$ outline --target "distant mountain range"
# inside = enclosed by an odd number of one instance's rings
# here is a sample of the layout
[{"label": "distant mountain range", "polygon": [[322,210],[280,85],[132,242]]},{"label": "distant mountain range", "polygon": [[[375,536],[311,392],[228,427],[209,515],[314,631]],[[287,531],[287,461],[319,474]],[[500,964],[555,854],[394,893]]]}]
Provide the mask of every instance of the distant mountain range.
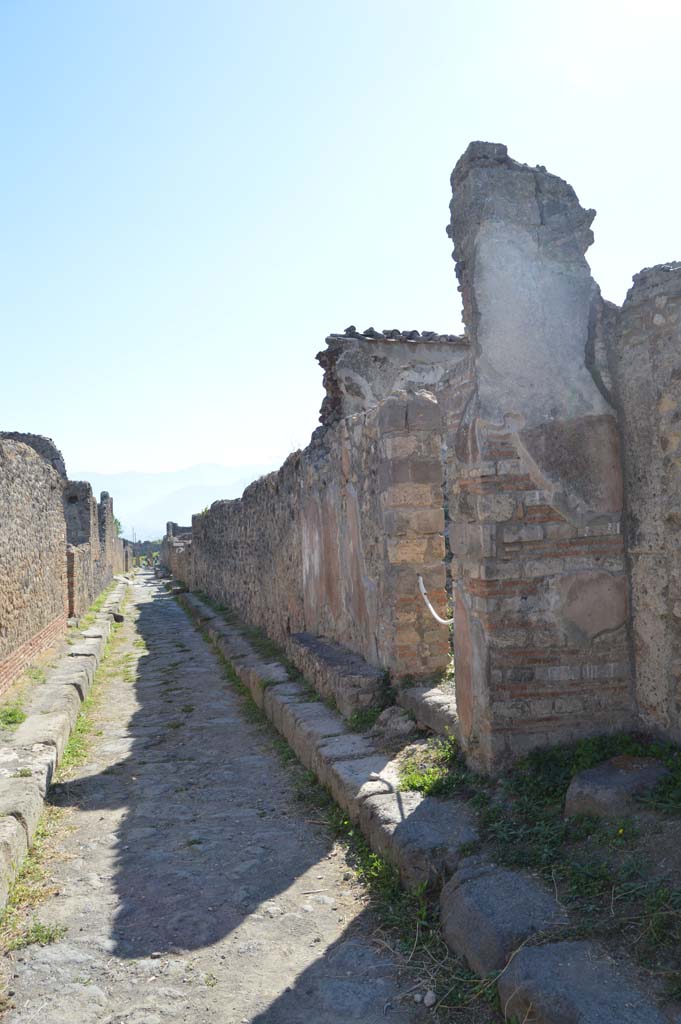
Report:
[{"label": "distant mountain range", "polygon": [[114,499],[114,513],[122,524],[124,537],[132,540],[133,530],[137,540],[156,539],[164,535],[166,521],[174,521],[181,525],[190,525],[192,514],[199,512],[216,500],[239,497],[249,483],[278,467],[273,465],[250,465],[231,467],[216,465],[197,465],[181,470],[157,473],[131,472],[106,474],[88,471],[69,471],[70,479],[90,481],[97,499],[101,491],[108,491]]}]

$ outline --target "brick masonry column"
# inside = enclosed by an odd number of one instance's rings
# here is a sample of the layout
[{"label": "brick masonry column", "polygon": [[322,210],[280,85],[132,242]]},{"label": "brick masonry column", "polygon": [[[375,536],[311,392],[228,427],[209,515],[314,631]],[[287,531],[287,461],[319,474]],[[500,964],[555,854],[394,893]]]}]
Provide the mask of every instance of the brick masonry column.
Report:
[{"label": "brick masonry column", "polygon": [[454,170],[451,233],[463,299],[465,323],[475,356],[475,385],[456,432],[448,435],[450,538],[458,573],[455,582],[455,653],[457,701],[463,739],[471,762],[489,771],[532,748],[630,726],[634,717],[627,625],[627,588],[621,531],[622,485],[618,434],[614,411],[586,365],[587,347],[602,301],[584,258],[594,212],[582,210],[570,185],[541,169],[511,161],[503,145],[472,143]]}]

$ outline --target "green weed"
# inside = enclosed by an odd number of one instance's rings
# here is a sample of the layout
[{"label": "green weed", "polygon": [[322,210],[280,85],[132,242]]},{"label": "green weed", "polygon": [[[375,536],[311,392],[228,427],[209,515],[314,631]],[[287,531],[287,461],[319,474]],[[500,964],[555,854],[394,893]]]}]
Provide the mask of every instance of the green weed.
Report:
[{"label": "green weed", "polygon": [[25,721],[27,716],[18,701],[4,704],[0,708],[0,726],[5,727],[13,727],[18,725]]}]

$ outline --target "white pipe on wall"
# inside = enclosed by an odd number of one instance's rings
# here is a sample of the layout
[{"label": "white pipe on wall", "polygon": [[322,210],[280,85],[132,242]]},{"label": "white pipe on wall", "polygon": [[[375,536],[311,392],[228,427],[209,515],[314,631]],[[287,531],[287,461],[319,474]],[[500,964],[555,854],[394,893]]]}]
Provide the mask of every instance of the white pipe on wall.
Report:
[{"label": "white pipe on wall", "polygon": [[442,618],[435,610],[428,597],[426,589],[421,574],[417,575],[419,589],[427,607],[437,622],[444,625],[452,625],[454,621],[454,618],[446,619]]}]

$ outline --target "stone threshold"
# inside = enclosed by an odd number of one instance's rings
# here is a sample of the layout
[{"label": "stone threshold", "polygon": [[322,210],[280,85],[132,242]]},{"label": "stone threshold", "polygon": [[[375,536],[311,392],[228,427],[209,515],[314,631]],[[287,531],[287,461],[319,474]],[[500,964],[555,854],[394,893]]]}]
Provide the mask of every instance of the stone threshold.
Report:
[{"label": "stone threshold", "polygon": [[[505,1019],[554,1024],[669,1024],[653,1000],[636,985],[627,964],[617,964],[592,941],[551,941],[551,933],[565,929],[568,915],[552,894],[533,877],[496,866],[481,855],[467,856],[467,848],[479,840],[475,816],[464,800],[444,800],[399,790],[398,760],[382,752],[369,735],[349,731],[341,715],[312,699],[305,687],[290,679],[284,664],[259,657],[237,626],[227,623],[194,594],[181,591],[176,599],[227,660],[258,706],[296,754],[363,833],[373,850],[397,868],[404,886],[412,890],[423,884],[440,895],[442,933],[448,948],[496,985]],[[409,701],[419,699],[433,691],[417,689],[402,691]]]},{"label": "stone threshold", "polygon": [[114,618],[119,613],[128,583],[119,582],[105,601],[90,627],[81,633],[81,641],[69,647],[59,658],[55,667],[48,671],[45,682],[34,688],[25,719],[0,748],[0,910],[6,906],[10,887],[17,875],[32,843],[43,809],[45,797],[77,720],[81,705],[90,691],[96,670],[101,662]]},{"label": "stone threshold", "polygon": [[413,715],[419,725],[423,726],[435,733],[444,737],[459,738],[459,722],[455,695],[436,686],[434,687],[409,687],[398,692],[396,698],[398,704]]}]

